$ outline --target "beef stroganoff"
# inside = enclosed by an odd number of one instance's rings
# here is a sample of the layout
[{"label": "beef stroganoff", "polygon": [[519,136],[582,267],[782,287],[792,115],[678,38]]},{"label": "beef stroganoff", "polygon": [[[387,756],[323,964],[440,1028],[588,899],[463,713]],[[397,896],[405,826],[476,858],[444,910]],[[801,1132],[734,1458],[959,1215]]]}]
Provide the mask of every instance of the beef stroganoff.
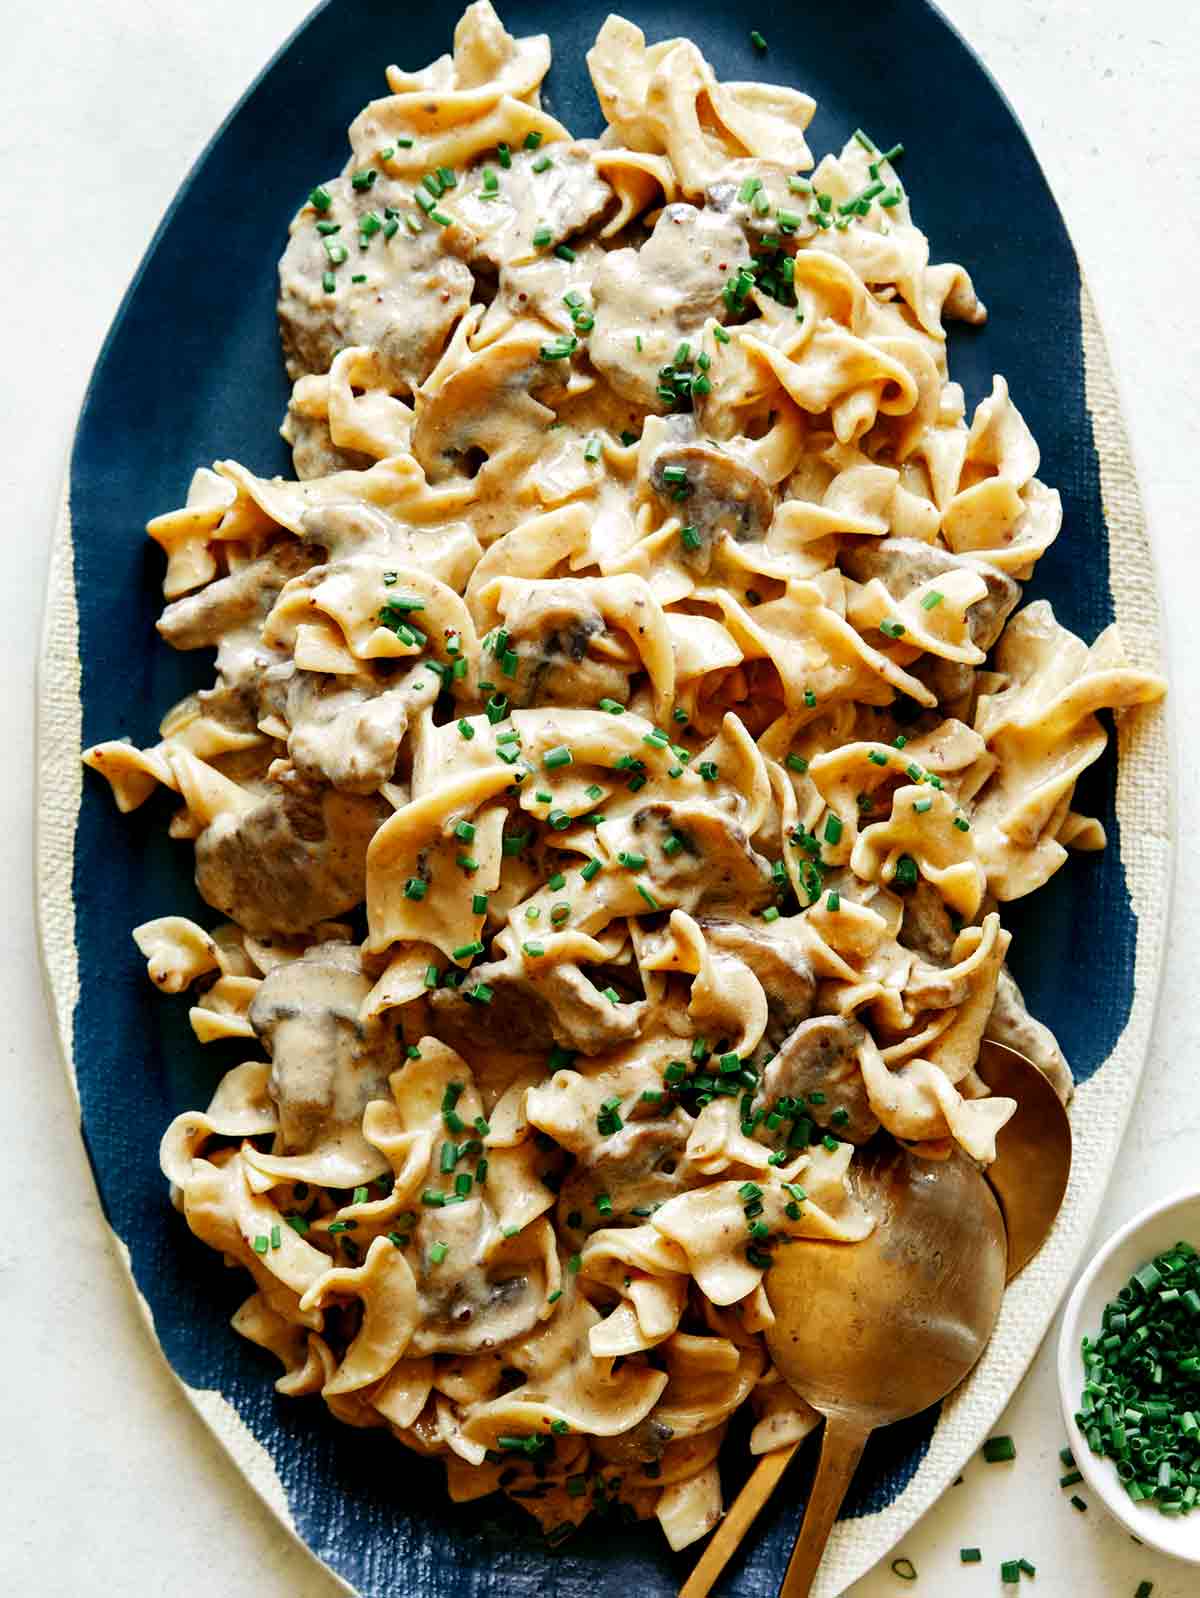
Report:
[{"label": "beef stroganoff", "polygon": [[609,17],[587,59],[608,130],[580,141],[540,106],[549,38],[514,39],[485,0],[459,21],[452,54],[388,82],[352,124],[347,169],[308,194],[281,259],[279,308],[296,479],[263,479],[230,459],[196,471],[185,505],[148,525],[167,558],[161,636],[176,649],[216,649],[216,683],[171,709],[152,748],[103,742],[84,755],[130,811],[163,786],[180,796],[170,834],[193,842],[199,894],[224,920],[210,930],[171,914],[133,933],[160,990],[191,993],[198,1039],[245,1039],[256,1054],[165,1132],[161,1164],[191,1231],[254,1279],[233,1326],[280,1359],[280,1393],[321,1396],[338,1418],[442,1459],[453,1500],[506,1491],[558,1542],[595,1509],[657,1518],[674,1549],[701,1537],[722,1513],[716,1456],[733,1413],[749,1404],[755,1454],[803,1437],[818,1420],[768,1364],[766,1275],[777,1250],[824,1238],[851,1249],[871,1228],[849,1179],[856,1148],[882,1132],[942,1159],[956,1146],[986,1164],[1014,1102],[991,1095],[973,1068],[985,1036],[1016,1045],[1069,1096],[1070,1070],[1008,973],[1000,905],[1040,887],[1075,850],[1104,847],[1103,827],[1071,807],[1076,781],[1107,743],[1097,714],[1157,700],[1163,682],[1130,664],[1112,627],[1088,646],[1019,588],[1060,531],[1061,504],[1002,376],[972,412],[948,371],[945,322],[986,316],[963,267],[932,263],[900,174],[903,152],[861,132],[815,167],[804,137],[814,102],[790,87],[719,82],[696,46]]}]

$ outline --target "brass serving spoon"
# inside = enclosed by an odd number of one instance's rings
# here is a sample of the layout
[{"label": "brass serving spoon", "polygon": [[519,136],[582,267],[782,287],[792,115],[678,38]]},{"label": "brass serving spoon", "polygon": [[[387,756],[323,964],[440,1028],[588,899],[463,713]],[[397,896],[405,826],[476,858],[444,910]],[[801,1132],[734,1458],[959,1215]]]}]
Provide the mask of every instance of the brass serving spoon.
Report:
[{"label": "brass serving spoon", "polygon": [[[776,1323],[765,1336],[774,1362],[784,1379],[826,1418],[819,1467],[779,1598],[805,1598],[868,1437],[877,1427],[915,1414],[941,1398],[962,1380],[981,1354],[998,1314],[1005,1281],[1006,1239],[999,1205],[977,1168],[959,1155],[940,1161],[920,1159],[899,1145],[864,1151],[851,1168],[854,1191],[878,1223],[869,1238],[854,1245],[816,1241],[781,1247],[764,1281]],[[795,1452],[795,1446],[765,1456],[681,1590],[678,1598],[704,1598]]]},{"label": "brass serving spoon", "polygon": [[[1071,1160],[1071,1134],[1066,1111],[1046,1078],[1030,1060],[1001,1044],[984,1043],[977,1069],[993,1092],[1015,1098],[1019,1108],[997,1139],[997,1159],[988,1169],[988,1176],[1008,1227],[1006,1277],[1010,1281],[1037,1251],[1052,1227],[1066,1190]],[[765,1454],[739,1494],[678,1598],[705,1598],[789,1465],[800,1443]]]},{"label": "brass serving spoon", "polygon": [[1007,1278],[1010,1282],[1041,1248],[1060,1210],[1070,1175],[1072,1155],[1071,1127],[1067,1112],[1047,1077],[1028,1058],[1007,1046],[987,1040],[982,1045],[976,1069],[993,1094],[1015,1099],[1018,1109],[997,1136],[997,1157],[984,1173],[998,1199],[1009,1237]]}]

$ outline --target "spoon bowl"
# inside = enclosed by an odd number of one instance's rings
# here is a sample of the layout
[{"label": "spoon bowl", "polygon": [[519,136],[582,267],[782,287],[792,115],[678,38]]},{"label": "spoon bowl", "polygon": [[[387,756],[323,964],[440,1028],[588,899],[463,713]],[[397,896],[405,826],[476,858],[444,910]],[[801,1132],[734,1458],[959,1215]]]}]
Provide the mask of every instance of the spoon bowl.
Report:
[{"label": "spoon bowl", "polygon": [[1042,1246],[1061,1207],[1069,1180],[1072,1157],[1072,1135],[1067,1111],[1047,1077],[1028,1058],[1009,1047],[989,1040],[982,1044],[976,1070],[993,1094],[1014,1099],[1018,1109],[997,1136],[997,1157],[985,1173],[1000,1205],[1008,1236],[1008,1280],[1012,1280]]},{"label": "spoon bowl", "polygon": [[824,1244],[783,1249],[767,1278],[767,1294],[776,1319],[765,1335],[775,1366],[794,1389],[826,1417],[820,1462],[797,1542],[780,1590],[780,1598],[807,1598],[840,1505],[872,1430],[921,1411],[956,1387],[982,1354],[998,1316],[1006,1278],[1007,1248],[1003,1219],[996,1198],[975,1165],[956,1153],[944,1160],[924,1160],[897,1144],[863,1153],[854,1180],[859,1199],[877,1221],[871,1236],[853,1247]]},{"label": "spoon bowl", "polygon": [[934,1403],[962,1379],[982,1352],[998,1314],[1005,1278],[1005,1237],[1000,1209],[974,1165],[958,1154],[944,1160],[924,1160],[897,1145],[864,1152],[851,1168],[851,1186],[877,1225],[859,1245],[806,1242],[781,1249],[765,1283],[776,1323],[764,1334],[775,1366],[792,1387],[825,1416],[847,1414],[869,1430],[916,1413]]}]

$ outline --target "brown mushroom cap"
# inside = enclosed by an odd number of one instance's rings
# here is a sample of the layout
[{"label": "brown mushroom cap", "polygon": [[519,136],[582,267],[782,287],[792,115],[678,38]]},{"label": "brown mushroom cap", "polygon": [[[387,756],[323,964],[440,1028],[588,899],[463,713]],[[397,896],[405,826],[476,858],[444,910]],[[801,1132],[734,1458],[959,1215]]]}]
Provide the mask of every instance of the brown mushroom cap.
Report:
[{"label": "brown mushroom cap", "polygon": [[999,637],[1008,618],[1019,601],[1022,588],[1017,581],[983,560],[955,554],[917,539],[889,538],[870,540],[843,549],[838,559],[843,570],[858,583],[880,578],[895,600],[901,599],[915,587],[952,570],[967,569],[980,575],[987,585],[987,595],[968,609],[967,618],[972,641],[981,649],[989,650]]},{"label": "brown mushroom cap", "polygon": [[[719,533],[727,533],[740,543],[761,541],[768,531],[775,511],[772,491],[762,477],[749,466],[714,444],[701,442],[669,443],[655,455],[649,473],[651,485],[698,534],[702,543],[692,556],[707,570],[714,541]],[[678,481],[676,474],[682,468],[687,481]],[[667,478],[668,470],[676,480]]]}]

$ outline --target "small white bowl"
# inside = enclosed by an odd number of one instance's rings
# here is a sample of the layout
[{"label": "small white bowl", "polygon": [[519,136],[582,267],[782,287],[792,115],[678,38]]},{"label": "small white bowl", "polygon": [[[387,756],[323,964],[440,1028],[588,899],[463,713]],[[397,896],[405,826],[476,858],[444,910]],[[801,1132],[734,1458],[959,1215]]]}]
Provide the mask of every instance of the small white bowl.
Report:
[{"label": "small white bowl", "polygon": [[1103,1311],[1139,1266],[1184,1239],[1200,1250],[1200,1192],[1188,1191],[1160,1202],[1136,1216],[1105,1243],[1080,1278],[1067,1303],[1060,1334],[1057,1365],[1060,1399],[1069,1443],[1087,1487],[1102,1500],[1109,1512],[1129,1531],[1146,1544],[1183,1561],[1200,1565],[1200,1507],[1183,1516],[1167,1516],[1151,1505],[1133,1502],[1125,1491],[1111,1459],[1094,1456],[1074,1420],[1085,1380],[1080,1345],[1084,1335],[1094,1337],[1100,1329]]}]

